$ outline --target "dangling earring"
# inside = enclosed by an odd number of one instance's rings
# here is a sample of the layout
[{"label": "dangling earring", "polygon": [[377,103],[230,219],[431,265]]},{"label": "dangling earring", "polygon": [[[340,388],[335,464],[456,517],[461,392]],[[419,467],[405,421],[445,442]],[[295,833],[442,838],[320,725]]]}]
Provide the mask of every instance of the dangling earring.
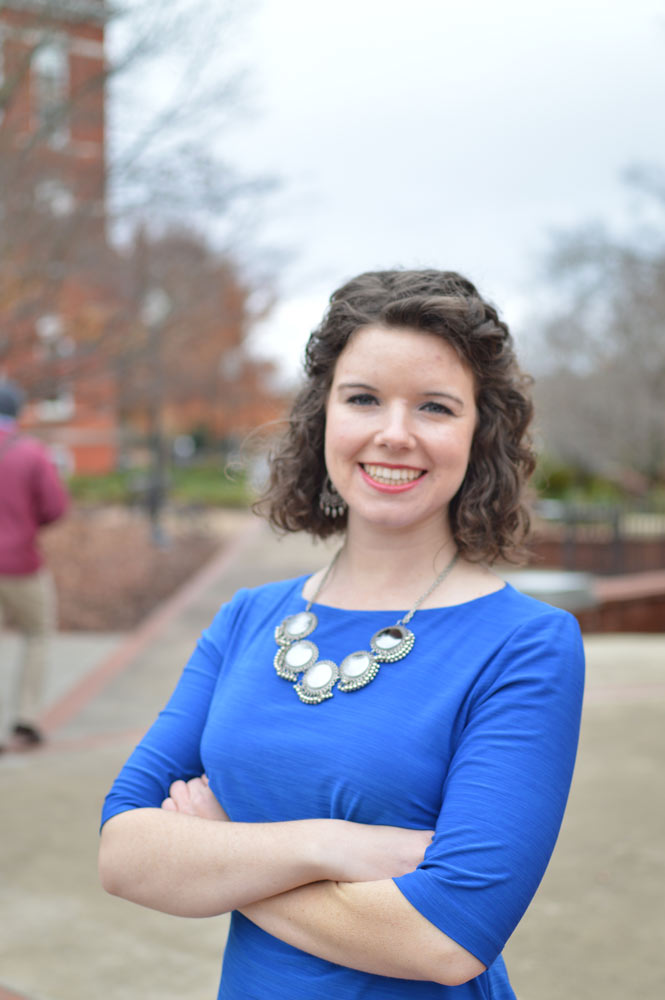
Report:
[{"label": "dangling earring", "polygon": [[324,483],[319,498],[319,506],[328,517],[335,518],[344,514],[347,509],[347,505],[332,483],[329,476],[325,476]]}]

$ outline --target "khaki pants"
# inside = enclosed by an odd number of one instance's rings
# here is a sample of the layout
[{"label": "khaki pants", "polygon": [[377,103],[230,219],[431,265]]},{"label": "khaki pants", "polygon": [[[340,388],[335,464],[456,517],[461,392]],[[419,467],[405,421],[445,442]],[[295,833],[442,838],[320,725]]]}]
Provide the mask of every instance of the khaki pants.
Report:
[{"label": "khaki pants", "polygon": [[0,651],[0,745],[6,743],[12,728],[18,722],[35,726],[42,707],[49,641],[55,626],[56,611],[55,590],[52,577],[48,570],[42,569],[34,573],[20,576],[0,575],[0,615],[9,615],[24,639],[17,674],[11,677],[10,665]]}]

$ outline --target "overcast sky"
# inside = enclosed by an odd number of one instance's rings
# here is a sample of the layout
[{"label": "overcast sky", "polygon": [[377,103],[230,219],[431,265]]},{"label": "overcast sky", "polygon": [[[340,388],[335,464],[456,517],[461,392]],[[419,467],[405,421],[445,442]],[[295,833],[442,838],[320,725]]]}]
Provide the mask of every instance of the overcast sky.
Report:
[{"label": "overcast sky", "polygon": [[660,0],[565,0],[544,4],[531,0],[398,0],[335,0],[334,4],[299,0],[254,0],[236,39],[239,59],[248,68],[254,113],[232,131],[231,159],[250,170],[278,174],[285,186],[271,204],[263,228],[263,241],[295,253],[281,278],[282,303],[255,339],[256,348],[278,358],[286,372],[295,372],[308,332],[318,321],[330,292],[344,279],[363,270],[396,266],[433,266],[464,271],[517,328],[528,310],[536,260],[551,230],[598,217],[620,226],[634,207],[620,173],[633,163],[665,164],[665,4]]}]

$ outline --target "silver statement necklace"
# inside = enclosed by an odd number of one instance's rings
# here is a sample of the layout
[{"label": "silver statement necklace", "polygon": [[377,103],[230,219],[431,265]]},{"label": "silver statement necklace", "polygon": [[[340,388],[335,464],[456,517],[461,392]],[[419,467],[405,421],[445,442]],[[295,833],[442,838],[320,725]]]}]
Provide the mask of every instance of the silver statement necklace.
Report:
[{"label": "silver statement necklace", "polygon": [[337,690],[343,692],[355,691],[370,683],[377,675],[381,663],[392,663],[404,658],[414,646],[415,636],[406,626],[425,599],[440,585],[453,568],[458,558],[457,552],[423,595],[419,597],[409,611],[396,624],[377,631],[370,640],[370,650],[361,650],[348,654],[339,665],[328,659],[320,660],[318,647],[308,638],[318,626],[318,620],[311,608],[328,579],[342,550],[341,548],[333,558],[312,598],[308,602],[304,611],[286,617],[275,629],[275,639],[279,647],[274,659],[274,667],[279,677],[291,682],[300,700],[306,704],[318,704],[333,696],[333,689],[337,684]]}]

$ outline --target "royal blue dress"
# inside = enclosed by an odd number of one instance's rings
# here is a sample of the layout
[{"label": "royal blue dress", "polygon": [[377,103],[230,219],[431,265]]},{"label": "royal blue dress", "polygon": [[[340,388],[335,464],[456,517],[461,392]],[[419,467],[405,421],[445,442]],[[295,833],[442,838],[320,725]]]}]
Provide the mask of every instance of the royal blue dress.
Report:
[{"label": "royal blue dress", "polygon": [[[224,1000],[360,1000],[514,998],[500,952],[527,907],[543,875],[559,831],[574,766],[582,702],[584,662],[580,631],[572,615],[523,595],[511,587],[454,607],[419,610],[409,624],[416,637],[413,650],[400,662],[383,664],[371,684],[314,705],[302,704],[290,683],[276,674],[274,629],[286,616],[304,610],[303,577],[238,592],[203,633],[171,699],[121,771],[104,803],[103,821],[127,809],[160,805],[173,781],[207,773],[213,791],[233,821],[265,822],[327,817],[437,831],[418,869],[393,881],[421,914],[483,962],[488,971],[465,985],[453,987],[368,974],[318,959],[269,935],[238,913],[232,915],[219,993]],[[313,635],[321,657],[338,663],[351,651],[368,649],[371,635],[401,618],[405,611],[352,611],[314,604],[319,623]]]}]

